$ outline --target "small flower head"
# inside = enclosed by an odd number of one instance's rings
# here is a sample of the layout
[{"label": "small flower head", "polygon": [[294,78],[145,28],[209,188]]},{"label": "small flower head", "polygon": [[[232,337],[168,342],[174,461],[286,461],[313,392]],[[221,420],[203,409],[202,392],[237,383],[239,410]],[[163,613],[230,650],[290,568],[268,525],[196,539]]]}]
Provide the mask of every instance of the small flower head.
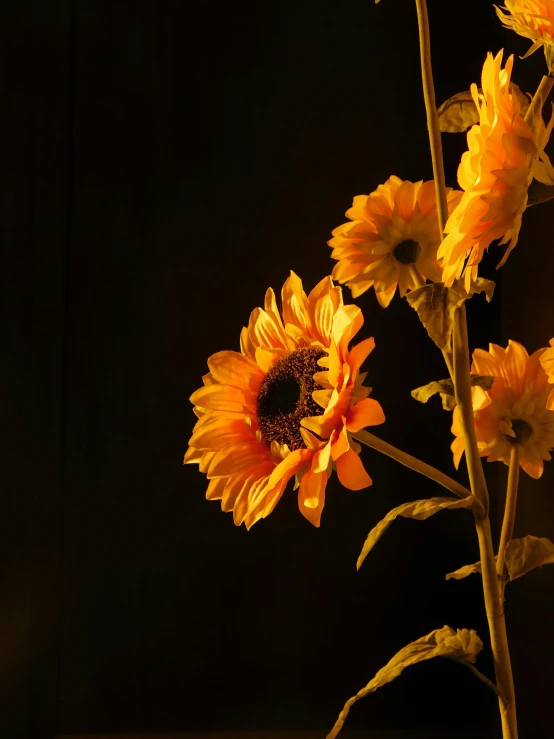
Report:
[{"label": "small flower head", "polygon": [[[340,226],[333,231],[333,237],[328,243],[333,248],[332,257],[338,261],[333,270],[333,279],[350,287],[353,296],[357,297],[368,289],[374,287],[377,299],[383,307],[387,307],[398,288],[401,298],[408,291],[422,286],[428,280],[435,282],[441,280],[441,270],[437,261],[437,250],[441,240],[436,207],[435,187],[433,181],[412,183],[393,176],[369,195],[359,195],[354,198],[353,205],[345,214],[351,221]],[[447,189],[450,213],[461,197],[461,193]]]},{"label": "small flower head", "polygon": [[523,213],[527,205],[528,189],[533,177],[548,184],[554,184],[554,173],[544,149],[551,132],[553,121],[546,128],[539,113],[529,123],[525,122],[521,112],[521,103],[516,94],[510,91],[513,56],[509,58],[502,70],[502,50],[494,57],[489,53],[483,67],[481,94],[473,84],[471,90],[481,121],[472,127],[467,135],[468,151],[464,153],[458,171],[458,181],[464,192],[460,202],[448,220],[445,229],[446,236],[438,251],[443,267],[443,281],[448,287],[464,273],[466,290],[477,276],[478,265],[491,243],[497,239],[508,246],[498,267],[502,266],[517,243]]},{"label": "small flower head", "polygon": [[[479,387],[472,387],[475,428],[480,455],[486,457],[488,461],[502,461],[509,464],[511,450],[514,444],[520,445],[520,466],[532,477],[537,479],[542,475],[544,460],[551,460],[550,451],[554,446],[554,411],[548,409],[547,402],[549,391],[546,373],[540,363],[545,351],[541,349],[529,356],[523,345],[510,340],[506,349],[494,344],[489,344],[489,351],[475,349],[473,356],[472,373],[491,376],[495,379],[490,390],[486,391]],[[455,436],[452,446],[456,468],[464,451],[464,445],[459,411],[457,406],[454,411],[452,431]]]},{"label": "small flower head", "polygon": [[380,403],[368,397],[371,389],[363,385],[366,373],[360,373],[360,367],[375,345],[371,337],[350,348],[349,344],[364,322],[359,307],[343,304],[341,288],[325,277],[307,296],[298,277],[292,272],[282,289],[282,308],[279,312],[273,290],[268,288],[264,307],[253,310],[248,326],[241,333],[241,351],[220,351],[208,359],[209,373],[203,377],[204,386],[190,396],[198,417],[185,458],[185,463],[197,463],[210,480],[207,491],[207,499],[220,500],[223,511],[233,511],[235,524],[245,523],[247,528],[271,513],[284,491],[290,478],[295,475],[300,512],[315,526],[319,526],[328,478],[334,469],[344,487],[356,490],[372,485],[359,457],[360,446],[351,435],[366,426],[383,423],[384,416]]},{"label": "small flower head", "polygon": [[525,55],[526,57],[535,52],[540,46],[544,46],[546,56],[550,72],[554,71],[552,67],[554,44],[554,0],[505,0],[505,4],[502,8],[495,6],[497,14],[504,25],[522,36],[531,40],[533,44]]}]

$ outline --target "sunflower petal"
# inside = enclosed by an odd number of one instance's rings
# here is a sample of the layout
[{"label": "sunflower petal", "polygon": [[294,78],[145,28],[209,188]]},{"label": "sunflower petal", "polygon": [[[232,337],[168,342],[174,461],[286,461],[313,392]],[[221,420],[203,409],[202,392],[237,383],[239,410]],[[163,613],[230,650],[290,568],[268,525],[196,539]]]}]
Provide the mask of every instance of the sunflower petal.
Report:
[{"label": "sunflower petal", "polygon": [[359,456],[351,448],[336,460],[336,464],[338,477],[342,485],[351,490],[359,490],[372,485],[372,481],[364,467]]},{"label": "sunflower petal", "polygon": [[309,470],[303,475],[299,489],[298,498],[299,510],[306,519],[316,527],[320,527],[321,514],[324,506],[325,498],[325,492],[327,481],[327,476],[325,472],[314,472]]},{"label": "sunflower petal", "polygon": [[365,427],[381,424],[385,422],[385,416],[381,406],[375,399],[367,398],[354,405],[347,411],[346,418],[347,419],[346,426],[347,430],[354,433]]}]

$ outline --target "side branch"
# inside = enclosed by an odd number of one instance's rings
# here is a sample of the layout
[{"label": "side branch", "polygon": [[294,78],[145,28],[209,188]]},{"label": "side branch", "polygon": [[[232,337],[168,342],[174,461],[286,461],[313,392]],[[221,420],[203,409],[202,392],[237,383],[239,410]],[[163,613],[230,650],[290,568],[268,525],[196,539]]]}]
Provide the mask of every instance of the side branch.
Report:
[{"label": "side branch", "polygon": [[365,430],[361,430],[353,435],[355,439],[369,447],[386,455],[403,465],[435,481],[460,498],[466,498],[471,495],[470,491],[456,481],[440,471],[428,464],[407,453],[402,451],[378,437]]}]

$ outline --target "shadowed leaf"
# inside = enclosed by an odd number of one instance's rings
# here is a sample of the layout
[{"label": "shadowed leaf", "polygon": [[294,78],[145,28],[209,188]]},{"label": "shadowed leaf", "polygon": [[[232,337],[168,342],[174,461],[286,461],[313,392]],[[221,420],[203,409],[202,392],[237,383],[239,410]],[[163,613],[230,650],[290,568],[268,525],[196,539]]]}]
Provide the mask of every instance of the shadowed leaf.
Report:
[{"label": "shadowed leaf", "polygon": [[[505,558],[510,581],[517,579],[533,569],[554,562],[554,544],[549,539],[529,536],[520,539],[513,539],[506,545]],[[446,575],[446,579],[461,579],[473,573],[481,573],[481,564],[478,562],[471,565],[467,565],[453,572]]]},{"label": "shadowed leaf", "polygon": [[406,299],[416,312],[431,338],[441,350],[450,350],[453,323],[455,311],[462,303],[476,293],[485,292],[488,303],[492,299],[495,283],[483,278],[477,278],[468,293],[464,288],[461,281],[456,281],[450,288],[446,288],[443,283],[432,283],[416,289],[406,294]]},{"label": "shadowed leaf", "polygon": [[543,184],[537,180],[533,180],[528,190],[528,200],[527,205],[528,207],[548,201],[554,198],[554,186],[551,186]]},{"label": "shadowed leaf", "polygon": [[481,640],[474,630],[462,629],[455,630],[445,625],[442,629],[438,629],[406,646],[393,657],[386,666],[382,668],[368,684],[354,696],[347,701],[327,739],[335,739],[342,728],[351,707],[357,701],[398,677],[406,667],[410,666],[435,657],[445,657],[461,662],[474,663],[483,646]]},{"label": "shadowed leaf", "polygon": [[359,569],[368,554],[394,520],[398,517],[410,518],[418,520],[424,520],[444,509],[472,508],[475,500],[474,496],[469,496],[463,499],[440,497],[419,500],[405,503],[392,510],[372,529],[367,538],[357,561],[357,569]]},{"label": "shadowed leaf", "polygon": [[540,538],[533,536],[527,536],[521,539],[515,539],[509,542],[506,548],[505,554],[505,558],[510,580],[514,580],[522,576],[533,569],[550,563],[554,563],[554,544],[547,538]]},{"label": "shadowed leaf", "polygon": [[[479,114],[470,90],[458,93],[447,100],[438,108],[439,123],[441,132],[463,132],[473,125],[479,123]],[[519,100],[521,104],[521,115],[524,116],[529,106],[529,100],[526,95],[522,92],[518,85],[514,83],[510,83],[510,90]],[[483,91],[479,89],[480,94]]]},{"label": "shadowed leaf", "polygon": [[[445,380],[434,381],[411,391],[412,397],[422,403],[426,403],[434,394],[441,394],[442,405],[445,410],[453,410],[456,405],[452,380],[450,378]],[[491,376],[471,375],[471,382],[472,386],[478,386],[485,390],[490,390],[495,379]]]}]

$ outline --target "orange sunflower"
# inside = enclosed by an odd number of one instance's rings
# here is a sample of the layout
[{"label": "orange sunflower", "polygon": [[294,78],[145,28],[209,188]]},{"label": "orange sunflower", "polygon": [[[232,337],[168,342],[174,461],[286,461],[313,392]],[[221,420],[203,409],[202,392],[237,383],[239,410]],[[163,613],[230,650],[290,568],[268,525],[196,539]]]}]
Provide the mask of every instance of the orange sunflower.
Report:
[{"label": "orange sunflower", "polygon": [[[494,377],[493,386],[487,392],[479,387],[472,387],[475,428],[480,455],[487,457],[489,461],[502,461],[508,465],[513,444],[520,444],[520,466],[532,477],[537,479],[543,474],[543,461],[552,459],[549,452],[554,446],[554,411],[547,409],[548,378],[540,362],[546,349],[539,349],[530,356],[522,345],[510,340],[506,349],[494,344],[489,344],[489,351],[475,349],[473,356],[472,373]],[[456,437],[451,445],[457,469],[464,450],[464,445],[458,407],[454,410],[452,431]]]},{"label": "orange sunflower", "polygon": [[[551,339],[549,348],[545,350],[540,359],[542,367],[546,373],[547,377],[549,383],[554,383],[554,339]],[[550,410],[554,410],[554,388],[552,388],[547,399],[547,406]]]},{"label": "orange sunflower", "polygon": [[323,279],[307,297],[297,275],[292,272],[282,288],[282,309],[279,313],[273,289],[267,289],[264,309],[258,307],[252,312],[248,326],[241,333],[241,351],[220,351],[208,359],[209,373],[203,377],[204,386],[190,396],[197,418],[184,463],[197,463],[210,480],[206,496],[209,500],[220,500],[223,511],[233,511],[235,525],[245,524],[247,528],[271,513],[283,493],[290,478],[295,474],[300,512],[315,526],[319,526],[328,478],[334,468],[342,485],[352,490],[358,490],[373,484],[359,457],[360,446],[351,436],[360,429],[385,422],[383,411],[378,402],[368,397],[370,389],[362,384],[367,373],[359,373],[361,365],[374,347],[374,338],[368,338],[349,349],[349,343],[363,325],[363,314],[357,306],[343,304],[341,288],[334,285],[330,277]]},{"label": "orange sunflower", "polygon": [[[441,269],[437,261],[437,251],[441,238],[438,223],[434,181],[418,182],[403,181],[395,176],[391,176],[384,185],[380,185],[372,194],[356,196],[346,215],[351,220],[332,231],[333,237],[328,243],[333,249],[332,257],[338,261],[332,272],[333,279],[350,287],[353,297],[357,297],[373,286],[379,303],[384,307],[388,306],[397,288],[402,298],[408,290],[423,286],[428,279],[434,282],[441,280]],[[459,201],[462,193],[448,188],[448,204],[450,213]]]},{"label": "orange sunflower", "polygon": [[502,8],[495,6],[498,17],[506,27],[510,28],[520,35],[531,40],[533,44],[524,56],[524,58],[535,52],[540,46],[544,46],[545,53],[550,70],[554,45],[554,0],[505,0],[505,4]]},{"label": "orange sunflower", "polygon": [[442,260],[444,284],[449,286],[465,272],[465,286],[468,291],[472,280],[477,277],[477,266],[493,240],[501,239],[500,244],[509,244],[498,267],[502,266],[517,242],[523,213],[527,205],[528,189],[533,177],[546,184],[554,184],[554,173],[544,149],[551,132],[554,119],[545,127],[540,114],[535,115],[531,124],[526,123],[521,114],[521,103],[516,94],[510,93],[510,80],[513,63],[513,55],[508,59],[504,69],[501,69],[503,50],[494,57],[489,52],[482,71],[482,93],[478,93],[477,86],[473,84],[471,90],[481,121],[472,127],[467,135],[468,151],[464,153],[458,171],[458,181],[464,192],[461,200],[447,222],[445,229],[446,236],[438,251],[438,255]]}]

